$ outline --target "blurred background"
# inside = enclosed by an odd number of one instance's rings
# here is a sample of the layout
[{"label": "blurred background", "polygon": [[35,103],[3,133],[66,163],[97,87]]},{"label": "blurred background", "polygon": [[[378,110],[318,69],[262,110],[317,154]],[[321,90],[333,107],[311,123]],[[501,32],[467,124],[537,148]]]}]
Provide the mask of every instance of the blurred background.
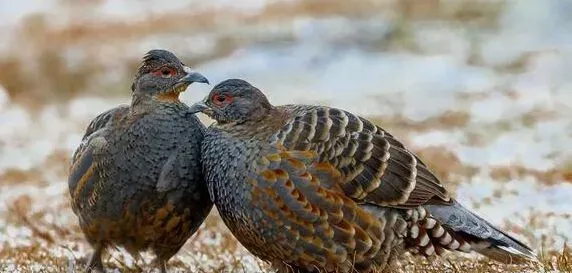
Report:
[{"label": "blurred background", "polygon": [[[572,235],[572,1],[558,0],[245,0],[180,1],[120,0],[78,0],[14,1],[0,0],[0,271],[55,272],[81,267],[81,260],[90,250],[79,231],[76,218],[69,207],[66,179],[70,155],[79,142],[89,121],[99,113],[130,99],[130,85],[140,59],[149,49],[162,48],[175,52],[184,62],[216,83],[227,78],[244,78],[267,93],[274,104],[297,103],[324,104],[343,108],[372,119],[405,142],[427,162],[464,204],[543,253],[560,252]],[[196,272],[257,272],[268,268],[238,245],[213,211],[198,234],[194,236],[171,264],[174,268]],[[122,251],[114,251],[107,260],[116,270],[138,271],[145,263],[136,263]],[[205,96],[212,86],[194,85],[181,97],[184,102],[191,103]]]}]

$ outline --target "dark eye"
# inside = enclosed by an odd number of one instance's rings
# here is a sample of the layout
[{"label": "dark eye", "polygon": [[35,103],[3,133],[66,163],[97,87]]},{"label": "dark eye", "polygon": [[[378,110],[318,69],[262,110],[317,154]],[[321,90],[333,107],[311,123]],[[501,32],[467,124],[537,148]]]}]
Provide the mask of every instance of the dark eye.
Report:
[{"label": "dark eye", "polygon": [[232,98],[231,96],[223,94],[214,94],[211,99],[214,104],[219,106],[225,104],[229,104],[227,103],[231,102]]},{"label": "dark eye", "polygon": [[160,76],[164,78],[169,78],[177,74],[177,72],[175,69],[168,67],[163,67],[153,72],[154,75]]},{"label": "dark eye", "polygon": [[226,100],[226,96],[224,95],[215,95],[214,99],[218,102],[224,102]]}]

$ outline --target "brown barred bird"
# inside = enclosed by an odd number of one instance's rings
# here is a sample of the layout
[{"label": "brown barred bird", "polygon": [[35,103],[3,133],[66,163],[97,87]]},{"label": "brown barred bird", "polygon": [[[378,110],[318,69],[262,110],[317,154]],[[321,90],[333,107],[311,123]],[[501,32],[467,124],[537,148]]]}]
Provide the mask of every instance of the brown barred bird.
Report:
[{"label": "brown barred bird", "polygon": [[342,110],[323,106],[290,105],[273,106],[262,92],[245,81],[237,79],[230,79],[217,84],[205,100],[190,106],[193,112],[203,112],[217,121],[207,129],[202,146],[202,159],[209,193],[225,223],[240,242],[251,252],[283,272],[365,272],[389,270],[389,263],[405,251],[431,256],[450,250],[468,252],[475,251],[502,262],[518,262],[536,259],[531,249],[462,206],[451,197],[439,180],[421,160],[390,134],[366,119]]},{"label": "brown barred bird", "polygon": [[198,228],[212,208],[200,164],[200,146],[205,128],[186,105],[179,101],[178,96],[193,82],[209,83],[205,77],[185,66],[173,53],[163,50],[152,50],[145,55],[136,75],[132,88],[132,100],[130,105],[122,105],[102,113],[91,122],[78,149],[74,153],[68,181],[73,211],[78,216],[81,229],[95,250],[88,264],[88,270],[104,271],[101,254],[109,246],[122,246],[136,257],[140,251],[150,249],[156,254],[156,263],[162,272],[166,272],[166,263]]}]

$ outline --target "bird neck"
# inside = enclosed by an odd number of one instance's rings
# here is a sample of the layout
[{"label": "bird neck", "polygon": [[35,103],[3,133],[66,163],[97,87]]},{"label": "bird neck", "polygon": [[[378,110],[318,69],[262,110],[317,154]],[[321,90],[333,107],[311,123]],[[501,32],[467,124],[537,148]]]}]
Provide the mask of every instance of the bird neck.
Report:
[{"label": "bird neck", "polygon": [[289,118],[289,115],[284,111],[275,107],[271,107],[264,115],[259,116],[255,119],[247,120],[242,122],[220,123],[215,126],[225,131],[230,132],[238,138],[252,138],[254,137],[264,139],[274,134],[284,126]]},{"label": "bird neck", "polygon": [[141,94],[134,92],[132,96],[131,107],[132,111],[137,112],[147,112],[154,109],[158,106],[167,104],[168,105],[178,104],[181,103],[179,99],[179,94],[170,92],[168,93],[160,93],[156,95]]}]

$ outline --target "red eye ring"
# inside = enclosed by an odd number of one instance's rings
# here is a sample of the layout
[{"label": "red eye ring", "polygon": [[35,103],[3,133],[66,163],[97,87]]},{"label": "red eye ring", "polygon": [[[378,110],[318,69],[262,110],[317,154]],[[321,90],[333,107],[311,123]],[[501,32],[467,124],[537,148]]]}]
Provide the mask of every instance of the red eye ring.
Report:
[{"label": "red eye ring", "polygon": [[176,69],[169,67],[162,67],[152,72],[154,75],[159,76],[165,78],[169,78],[176,75],[177,73]]},{"label": "red eye ring", "polygon": [[227,104],[229,104],[232,100],[232,96],[223,94],[214,94],[211,98],[211,100],[215,105],[220,106]]}]

